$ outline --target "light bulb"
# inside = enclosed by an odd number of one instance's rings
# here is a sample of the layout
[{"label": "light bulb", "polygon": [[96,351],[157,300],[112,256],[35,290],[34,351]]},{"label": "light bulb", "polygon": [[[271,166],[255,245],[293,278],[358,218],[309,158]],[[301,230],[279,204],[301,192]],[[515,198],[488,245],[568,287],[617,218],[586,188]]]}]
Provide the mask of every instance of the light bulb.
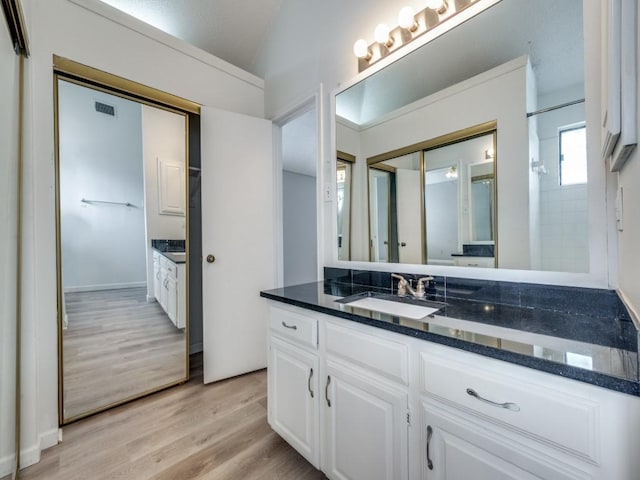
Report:
[{"label": "light bulb", "polygon": [[367,58],[371,56],[371,54],[366,41],[363,39],[358,39],[354,44],[353,51],[356,57],[361,58]]},{"label": "light bulb", "polygon": [[374,38],[376,42],[387,45],[390,40],[389,35],[390,31],[388,26],[383,23],[379,23],[375,29],[374,34]]},{"label": "light bulb", "polygon": [[417,26],[415,19],[414,12],[413,8],[409,6],[405,6],[399,11],[398,18],[398,23],[401,28],[406,29],[413,31]]},{"label": "light bulb", "polygon": [[426,4],[427,8],[434,10],[439,13],[444,13],[446,10],[448,6],[446,0],[426,0]]}]

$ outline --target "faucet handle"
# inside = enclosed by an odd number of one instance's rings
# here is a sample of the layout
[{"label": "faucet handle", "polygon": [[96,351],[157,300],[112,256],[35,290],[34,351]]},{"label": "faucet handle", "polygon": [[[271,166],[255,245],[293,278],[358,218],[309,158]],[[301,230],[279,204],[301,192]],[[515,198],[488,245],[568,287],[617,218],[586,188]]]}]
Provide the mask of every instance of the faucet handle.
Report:
[{"label": "faucet handle", "polygon": [[429,282],[434,280],[433,276],[429,276],[427,277],[419,278],[416,290],[416,296],[423,299],[426,294],[425,288],[424,286],[424,282]]},{"label": "faucet handle", "polygon": [[406,279],[400,275],[393,273],[390,276],[399,280],[398,282],[397,291],[399,296],[404,296],[405,294],[406,296],[408,283]]}]

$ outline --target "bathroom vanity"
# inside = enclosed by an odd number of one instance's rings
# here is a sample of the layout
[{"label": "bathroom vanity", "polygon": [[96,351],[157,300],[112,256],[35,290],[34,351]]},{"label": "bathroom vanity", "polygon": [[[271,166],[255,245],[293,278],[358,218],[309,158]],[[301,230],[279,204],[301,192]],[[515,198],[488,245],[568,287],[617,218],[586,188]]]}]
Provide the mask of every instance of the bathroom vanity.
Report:
[{"label": "bathroom vanity", "polygon": [[[425,300],[398,298],[388,273],[325,269],[325,281],[261,292],[270,302],[268,385],[268,419],[274,430],[331,479],[460,479],[464,478],[563,479],[634,479],[640,477],[640,463],[633,449],[640,439],[640,385],[638,381],[638,332],[614,291],[548,286],[437,277]],[[396,302],[411,307],[401,316],[354,306],[353,301],[370,297],[382,302]],[[437,309],[422,319],[410,309],[414,307]]]},{"label": "bathroom vanity", "polygon": [[153,253],[153,278],[154,296],[169,318],[176,328],[180,329],[184,329],[186,325],[186,256],[185,252],[161,251],[154,248]]}]

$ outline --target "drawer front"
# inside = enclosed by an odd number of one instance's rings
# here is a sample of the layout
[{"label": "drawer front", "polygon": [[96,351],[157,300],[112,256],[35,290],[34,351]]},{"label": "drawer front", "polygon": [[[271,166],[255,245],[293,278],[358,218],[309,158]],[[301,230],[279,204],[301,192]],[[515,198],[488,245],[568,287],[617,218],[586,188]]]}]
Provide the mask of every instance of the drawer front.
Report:
[{"label": "drawer front", "polygon": [[378,335],[371,335],[361,331],[330,322],[326,322],[326,352],[348,361],[356,365],[397,382],[408,385],[408,345],[385,338]]},{"label": "drawer front", "polygon": [[[520,368],[516,371],[488,371],[474,367],[473,363],[458,363],[451,359],[422,352],[421,357],[421,389],[423,393],[454,403],[507,427],[517,430],[540,441],[549,442],[575,456],[597,463],[599,455],[599,411],[597,403],[583,397],[574,396],[533,381],[527,383],[526,368]],[[512,370],[514,366],[506,366]]]},{"label": "drawer front", "polygon": [[270,327],[273,332],[281,336],[294,341],[302,345],[316,349],[318,344],[318,324],[317,319],[289,311],[271,307],[270,312]]}]

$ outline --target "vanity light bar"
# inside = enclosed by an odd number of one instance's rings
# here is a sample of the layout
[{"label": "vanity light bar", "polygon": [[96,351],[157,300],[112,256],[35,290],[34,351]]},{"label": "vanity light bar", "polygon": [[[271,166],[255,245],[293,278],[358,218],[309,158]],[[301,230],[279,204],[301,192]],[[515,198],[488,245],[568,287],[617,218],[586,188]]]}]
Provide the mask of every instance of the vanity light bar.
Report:
[{"label": "vanity light bar", "polygon": [[[378,24],[374,32],[374,42],[368,45],[365,39],[358,39],[354,44],[353,51],[358,60],[358,71],[361,72],[367,68],[423,35],[427,32],[482,0],[469,0],[465,2],[456,2],[444,0],[426,0],[426,8],[415,14],[413,9],[409,6],[402,7],[398,15],[398,26],[392,30],[384,23]],[[462,3],[461,7],[457,8],[455,3]]]}]

